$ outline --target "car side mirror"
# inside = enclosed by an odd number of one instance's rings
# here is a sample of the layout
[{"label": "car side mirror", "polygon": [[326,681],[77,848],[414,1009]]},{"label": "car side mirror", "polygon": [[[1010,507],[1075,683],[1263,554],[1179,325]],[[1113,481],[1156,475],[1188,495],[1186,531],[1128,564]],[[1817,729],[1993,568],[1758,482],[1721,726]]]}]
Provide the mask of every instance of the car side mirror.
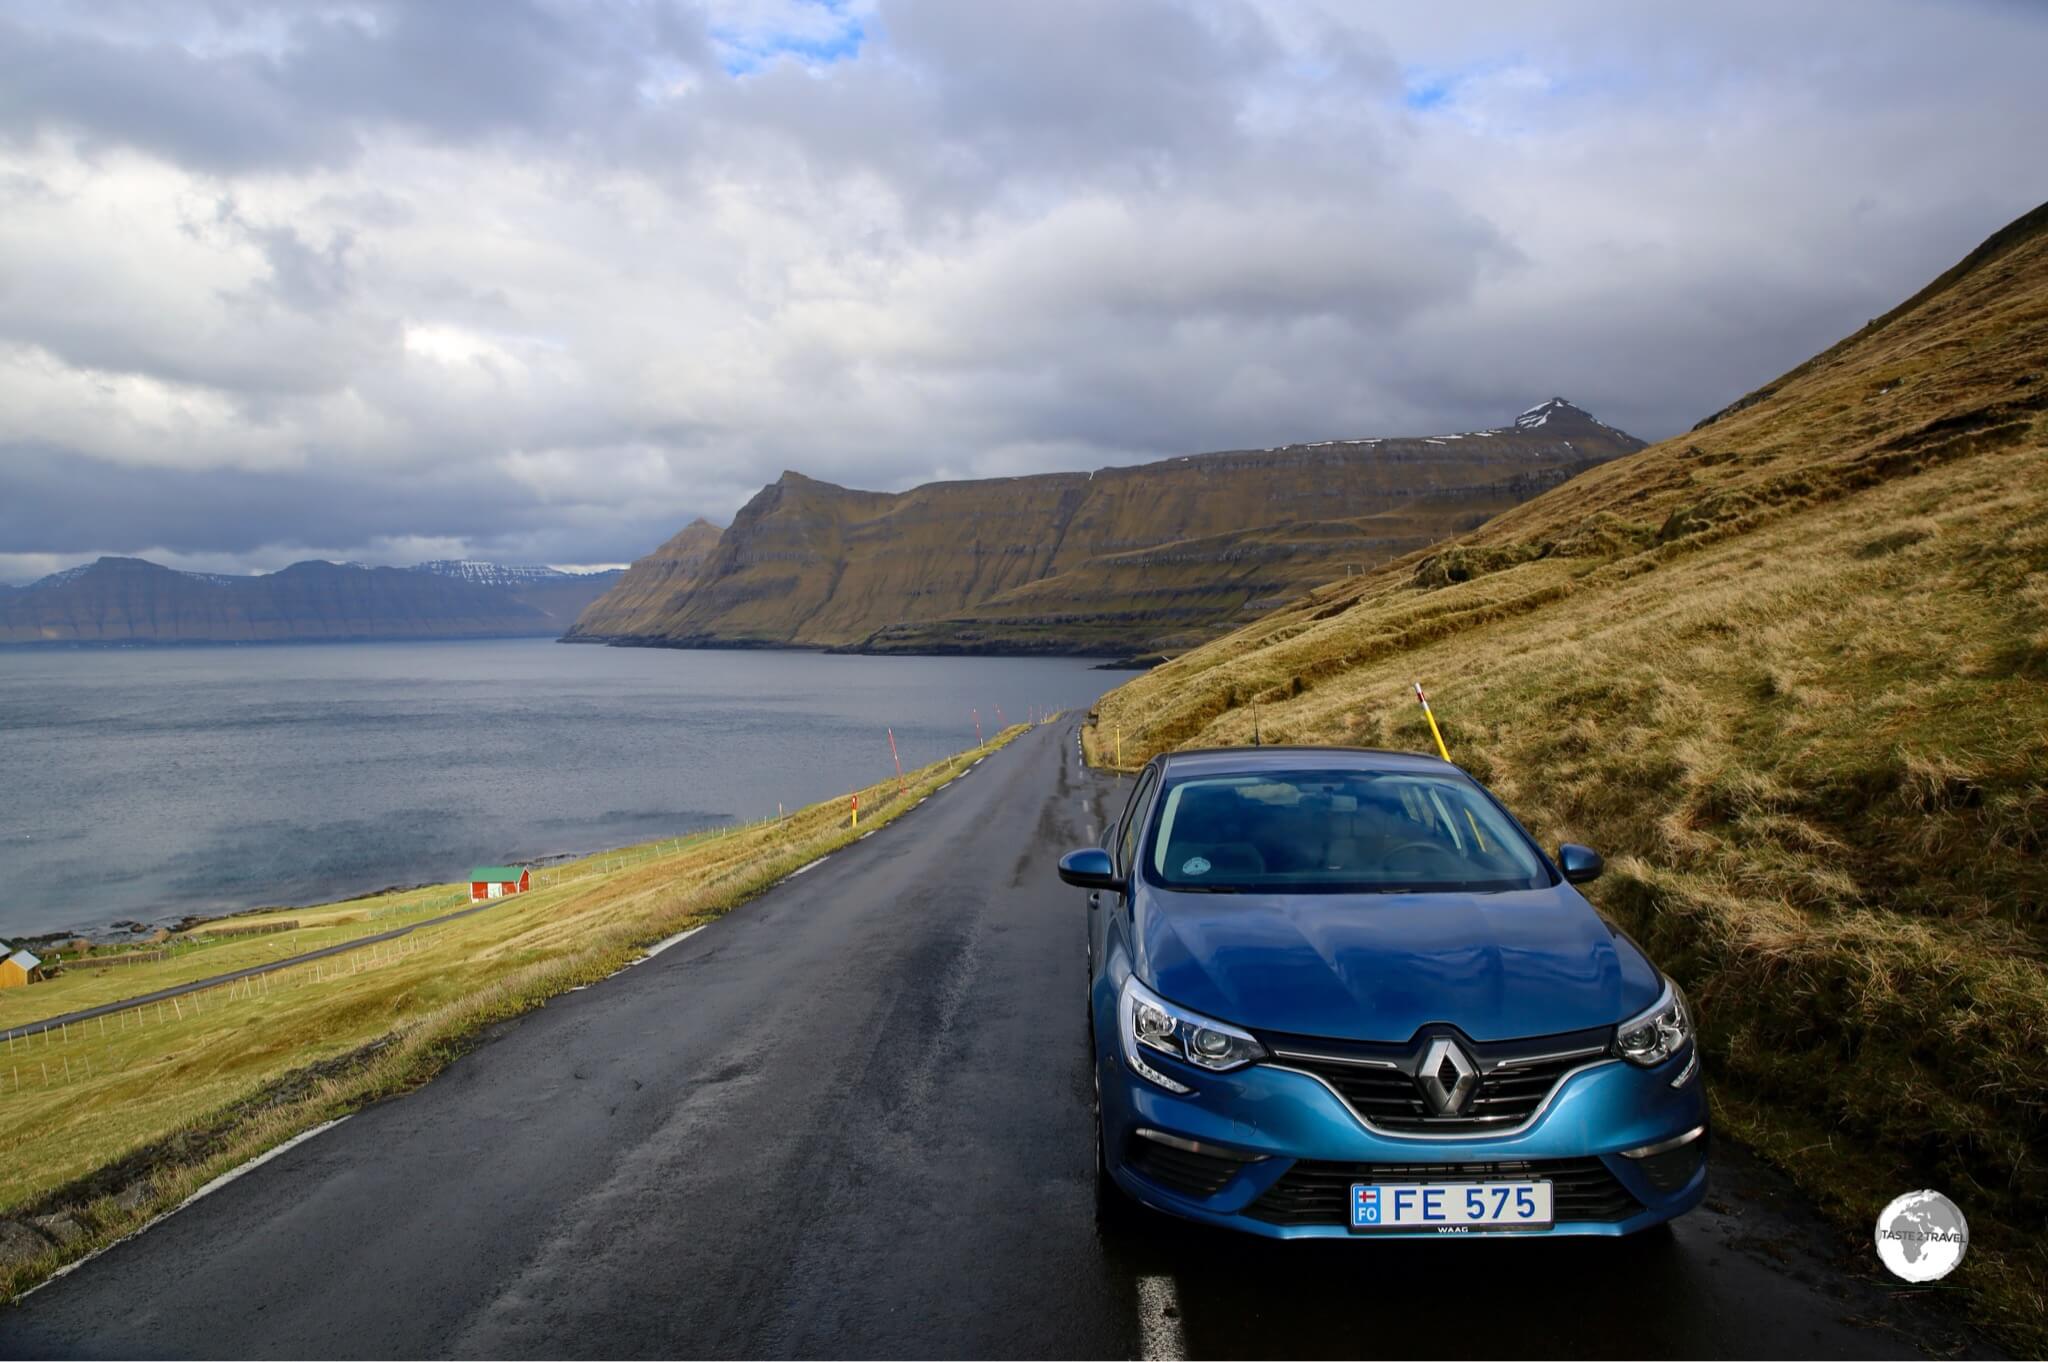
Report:
[{"label": "car side mirror", "polygon": [[1068,884],[1091,890],[1123,890],[1124,882],[1116,876],[1114,864],[1108,852],[1100,848],[1084,848],[1067,853],[1058,862],[1058,872],[1061,879]]},{"label": "car side mirror", "polygon": [[1600,854],[1591,848],[1579,844],[1565,843],[1560,845],[1558,852],[1558,863],[1566,882],[1573,884],[1583,884],[1599,878],[1604,869],[1604,861]]}]

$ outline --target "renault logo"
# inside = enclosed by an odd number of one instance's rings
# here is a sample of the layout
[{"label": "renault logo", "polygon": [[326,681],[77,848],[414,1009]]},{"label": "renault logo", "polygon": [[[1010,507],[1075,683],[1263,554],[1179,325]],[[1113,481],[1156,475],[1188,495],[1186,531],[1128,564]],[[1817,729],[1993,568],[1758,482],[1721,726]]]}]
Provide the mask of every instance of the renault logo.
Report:
[{"label": "renault logo", "polygon": [[1478,1081],[1477,1068],[1456,1041],[1448,1037],[1435,1037],[1427,1044],[1419,1062],[1416,1075],[1433,1112],[1439,1115],[1455,1115],[1462,1111]]}]

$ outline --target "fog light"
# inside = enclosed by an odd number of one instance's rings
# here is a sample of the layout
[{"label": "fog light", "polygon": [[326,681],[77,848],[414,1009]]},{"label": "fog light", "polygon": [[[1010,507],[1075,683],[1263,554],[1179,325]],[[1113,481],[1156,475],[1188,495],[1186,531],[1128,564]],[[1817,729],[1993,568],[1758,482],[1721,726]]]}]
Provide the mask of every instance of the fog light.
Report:
[{"label": "fog light", "polygon": [[1675,1192],[1685,1186],[1697,1174],[1705,1153],[1705,1145],[1700,1141],[1707,1128],[1700,1126],[1670,1139],[1623,1152],[1654,1190],[1663,1193]]},{"label": "fog light", "polygon": [[1133,1133],[1137,1138],[1150,1141],[1191,1154],[1243,1163],[1263,1161],[1267,1156],[1262,1154],[1252,1154],[1225,1147],[1172,1135],[1146,1127],[1139,1127]]},{"label": "fog light", "polygon": [[1643,1159],[1674,1150],[1698,1140],[1706,1132],[1706,1127],[1701,1124],[1681,1134],[1665,1140],[1622,1151],[1622,1156],[1633,1159]]}]

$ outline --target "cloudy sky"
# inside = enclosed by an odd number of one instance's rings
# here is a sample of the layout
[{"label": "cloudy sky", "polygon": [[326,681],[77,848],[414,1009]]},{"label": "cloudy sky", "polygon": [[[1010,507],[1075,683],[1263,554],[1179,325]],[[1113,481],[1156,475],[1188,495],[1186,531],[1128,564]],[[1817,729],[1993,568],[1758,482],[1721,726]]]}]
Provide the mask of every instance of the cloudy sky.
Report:
[{"label": "cloudy sky", "polygon": [[1556,392],[1649,439],[1670,434],[1880,313],[2048,193],[2048,6],[2026,3],[1360,5],[1336,0],[899,0],[281,5],[133,0],[74,6],[19,0],[0,10],[0,582],[119,552],[206,570],[267,570],[307,556],[401,563],[445,555],[575,564],[630,560],[700,513],[720,521],[784,467],[860,487],[1103,464],[1205,449],[1489,426]]}]

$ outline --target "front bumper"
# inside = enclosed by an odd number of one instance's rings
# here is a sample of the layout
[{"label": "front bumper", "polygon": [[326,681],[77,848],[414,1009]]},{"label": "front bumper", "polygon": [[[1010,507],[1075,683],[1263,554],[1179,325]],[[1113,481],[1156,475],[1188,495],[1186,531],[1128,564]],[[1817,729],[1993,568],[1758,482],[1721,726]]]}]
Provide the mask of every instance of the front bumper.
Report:
[{"label": "front bumper", "polygon": [[[1692,1058],[1691,1048],[1670,1062],[1647,1071],[1615,1059],[1568,1075],[1530,1127],[1516,1134],[1432,1139],[1381,1133],[1368,1128],[1330,1089],[1307,1074],[1262,1063],[1222,1075],[1173,1064],[1170,1075],[1195,1090],[1188,1096],[1173,1095],[1132,1074],[1114,1051],[1097,1056],[1105,1152],[1111,1176],[1135,1200],[1172,1215],[1272,1238],[1437,1237],[1446,1230],[1378,1231],[1363,1237],[1350,1230],[1342,1198],[1351,1181],[1483,1180],[1492,1176],[1552,1180],[1557,1216],[1551,1228],[1513,1234],[1619,1236],[1651,1227],[1692,1209],[1704,1197],[1707,1111],[1702,1076],[1670,1086]],[[1665,1154],[1633,1159],[1622,1152],[1657,1146],[1697,1128],[1702,1134]]]}]

